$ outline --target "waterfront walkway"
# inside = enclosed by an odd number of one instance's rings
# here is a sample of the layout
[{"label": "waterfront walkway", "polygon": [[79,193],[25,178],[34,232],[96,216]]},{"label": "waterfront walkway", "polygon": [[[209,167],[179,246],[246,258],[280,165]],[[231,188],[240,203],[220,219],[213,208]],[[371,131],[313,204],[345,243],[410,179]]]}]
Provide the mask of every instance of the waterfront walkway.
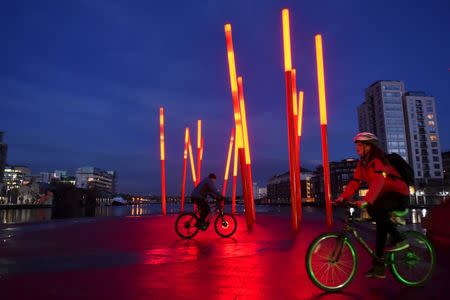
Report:
[{"label": "waterfront walkway", "polygon": [[[431,282],[426,287],[413,289],[403,287],[390,276],[385,280],[364,279],[363,274],[369,267],[369,256],[359,250],[360,263],[357,277],[344,292],[337,294],[324,294],[312,284],[306,275],[304,259],[307,246],[314,237],[325,230],[324,217],[320,212],[306,210],[300,234],[295,236],[291,234],[289,218],[285,216],[258,214],[257,221],[252,232],[247,232],[243,216],[238,216],[239,227],[233,239],[220,239],[212,228],[200,233],[192,240],[180,240],[174,231],[175,216],[89,218],[18,225],[1,225],[0,230],[0,299],[220,299],[429,299],[439,299],[448,288],[450,275],[448,257],[443,256],[443,251],[438,252],[438,266]],[[365,233],[370,235],[370,227]]]}]

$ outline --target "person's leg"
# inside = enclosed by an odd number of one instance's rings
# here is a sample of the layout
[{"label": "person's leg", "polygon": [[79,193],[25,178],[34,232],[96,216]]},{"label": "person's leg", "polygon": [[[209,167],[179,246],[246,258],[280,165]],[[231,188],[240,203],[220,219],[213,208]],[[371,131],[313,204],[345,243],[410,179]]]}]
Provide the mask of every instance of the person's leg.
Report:
[{"label": "person's leg", "polygon": [[204,223],[209,213],[210,209],[208,204],[206,201],[206,199],[198,198],[196,199],[196,203],[199,209],[200,223]]},{"label": "person's leg", "polygon": [[389,198],[385,195],[381,195],[368,209],[369,215],[375,220],[376,224],[376,250],[375,252],[378,258],[381,259],[384,257],[384,248],[386,243],[387,235],[389,228],[389,211],[385,208],[389,200]]},{"label": "person's leg", "polygon": [[[400,249],[408,246],[403,235],[397,230],[397,225],[392,222],[389,217],[387,230],[391,237],[391,246],[387,247],[386,251],[391,251],[400,250]],[[400,210],[404,210],[408,207],[409,203],[409,197],[396,193],[392,193],[390,196],[390,200],[387,205],[387,209],[389,214],[393,211]]]},{"label": "person's leg", "polygon": [[387,213],[382,209],[382,205],[383,199],[378,198],[375,202],[367,207],[367,210],[372,219],[374,219],[376,223],[376,242],[375,253],[377,258],[374,258],[372,262],[372,268],[364,275],[368,278],[385,278],[384,252],[384,248],[386,243],[387,233],[386,223],[385,219],[389,217]]}]

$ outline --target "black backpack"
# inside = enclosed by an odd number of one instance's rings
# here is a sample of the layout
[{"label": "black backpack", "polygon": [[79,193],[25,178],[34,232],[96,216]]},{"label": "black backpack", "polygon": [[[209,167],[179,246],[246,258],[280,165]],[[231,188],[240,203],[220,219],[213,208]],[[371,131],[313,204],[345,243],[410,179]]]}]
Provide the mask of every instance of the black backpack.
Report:
[{"label": "black backpack", "polygon": [[391,154],[386,154],[385,156],[391,166],[397,170],[400,175],[400,179],[404,181],[408,186],[414,186],[415,182],[414,176],[414,172],[412,168],[399,154],[395,153],[389,153]]}]

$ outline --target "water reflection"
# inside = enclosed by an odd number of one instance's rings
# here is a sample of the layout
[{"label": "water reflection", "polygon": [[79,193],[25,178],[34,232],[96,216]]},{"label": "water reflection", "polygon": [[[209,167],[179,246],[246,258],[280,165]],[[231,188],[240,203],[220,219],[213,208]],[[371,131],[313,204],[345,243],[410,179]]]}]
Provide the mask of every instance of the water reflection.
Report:
[{"label": "water reflection", "polygon": [[[157,214],[161,214],[161,204],[143,204],[141,205],[111,206],[104,206],[96,207],[95,212],[96,217],[118,217],[131,216],[129,217]],[[0,210],[0,223],[6,224],[9,223],[17,223],[36,222],[47,221],[51,219],[51,208],[34,208],[32,209],[6,209]],[[286,216],[290,216],[291,210],[290,206],[268,205],[256,205],[256,212],[259,213],[276,214]],[[408,223],[421,223],[422,219],[426,217],[429,211],[430,210],[424,208],[422,209],[411,209],[409,217],[407,219]],[[167,211],[170,213],[178,213],[180,208],[178,204],[170,203],[167,207]],[[306,206],[302,209],[305,214],[315,209],[315,208]],[[236,209],[238,213],[243,213],[244,209],[243,205],[237,205]],[[193,207],[190,203],[185,206],[185,211],[192,211]],[[226,206],[226,210],[230,210],[230,207]]]}]

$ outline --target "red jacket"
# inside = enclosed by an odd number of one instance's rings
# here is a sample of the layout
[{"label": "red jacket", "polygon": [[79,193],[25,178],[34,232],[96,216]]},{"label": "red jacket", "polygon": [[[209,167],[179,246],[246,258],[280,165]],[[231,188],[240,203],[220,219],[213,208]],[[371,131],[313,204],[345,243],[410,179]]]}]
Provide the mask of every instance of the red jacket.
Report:
[{"label": "red jacket", "polygon": [[341,196],[347,200],[351,198],[358,191],[360,186],[363,181],[368,184],[369,189],[364,199],[367,203],[372,203],[382,194],[389,192],[396,192],[403,195],[408,196],[410,195],[408,186],[401,178],[397,170],[389,164],[385,164],[380,158],[375,158],[369,162],[362,160],[359,161],[356,168],[352,179],[344,191]]}]

